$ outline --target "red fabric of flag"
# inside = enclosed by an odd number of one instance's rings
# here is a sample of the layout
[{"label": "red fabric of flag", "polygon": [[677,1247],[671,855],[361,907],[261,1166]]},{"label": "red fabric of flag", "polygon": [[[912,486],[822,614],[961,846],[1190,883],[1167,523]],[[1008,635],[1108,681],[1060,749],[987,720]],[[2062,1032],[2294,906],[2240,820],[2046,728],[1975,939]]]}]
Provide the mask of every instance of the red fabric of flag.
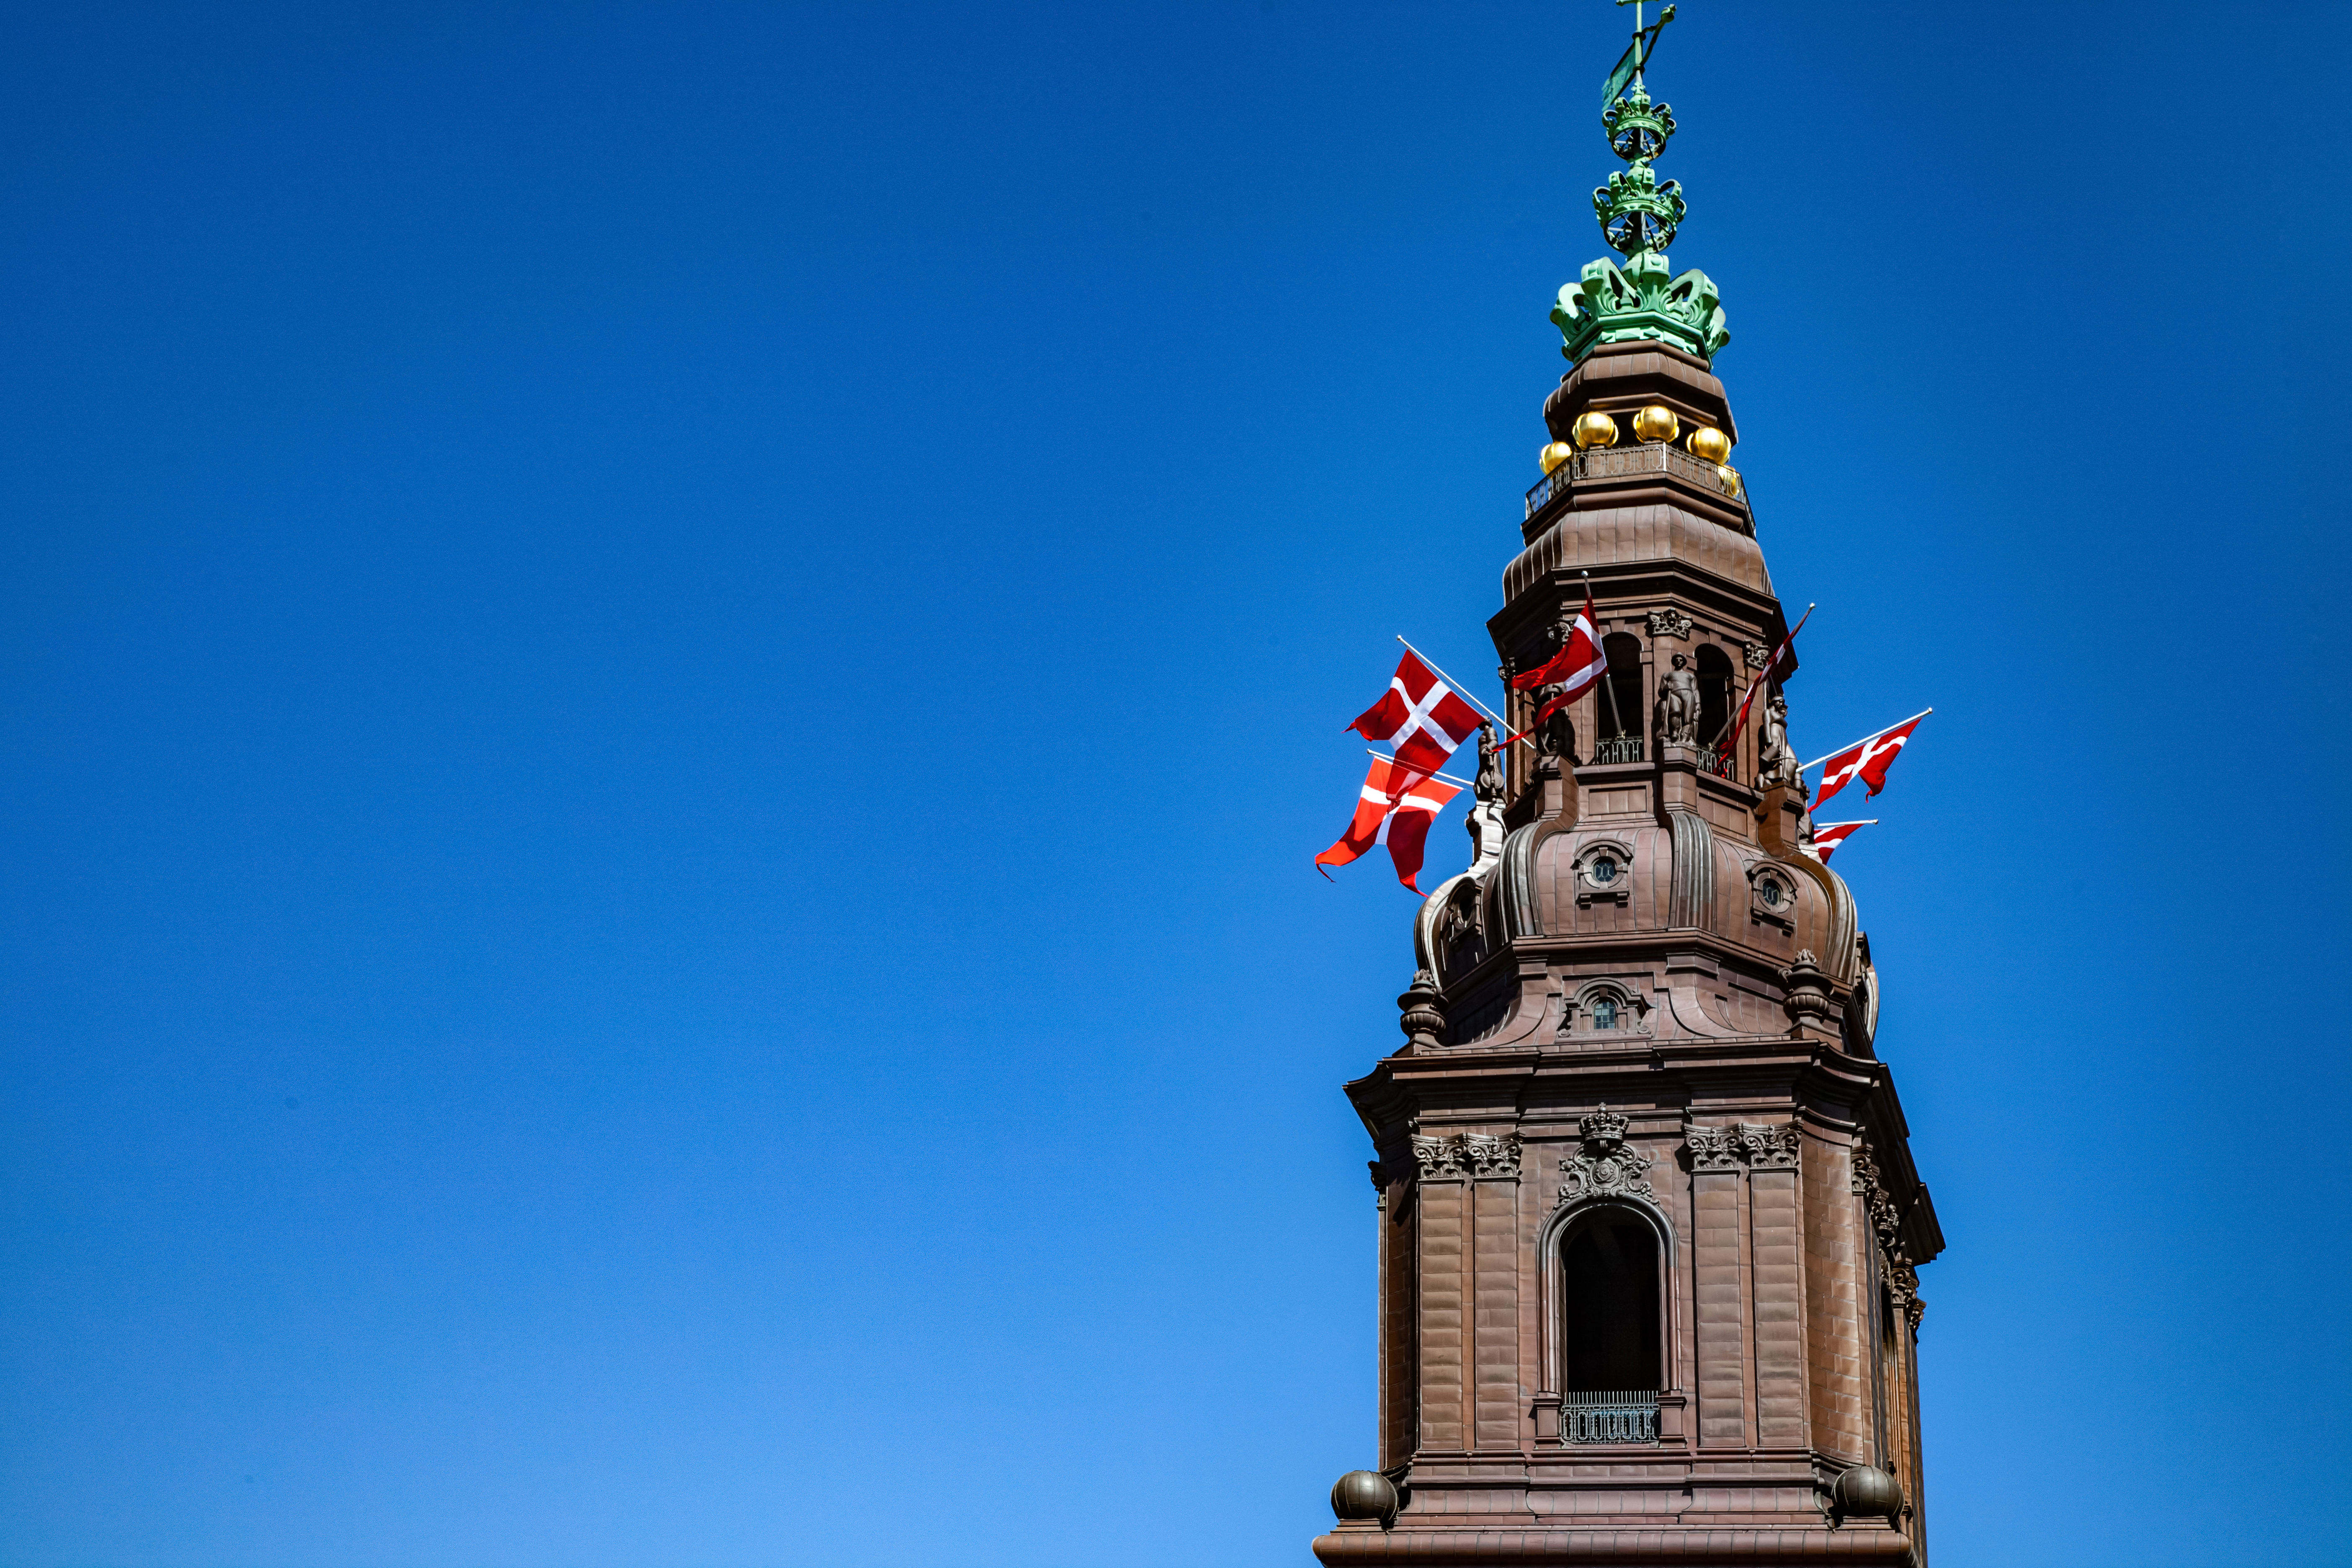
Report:
[{"label": "red fabric of flag", "polygon": [[1373,742],[1389,746],[1403,763],[1424,773],[1434,773],[1478,727],[1481,715],[1409,651],[1402,658],[1387,693],[1349,726]]},{"label": "red fabric of flag", "polygon": [[1717,748],[1720,754],[1728,755],[1732,752],[1744,728],[1755,698],[1769,678],[1774,678],[1791,649],[1794,638],[1810,616],[1812,606],[1809,607],[1795,627],[1791,628],[1770,658],[1753,679],[1743,696],[1726,737]]},{"label": "red fabric of flag", "polygon": [[1866,784],[1868,795],[1874,796],[1884,786],[1887,772],[1918,724],[1927,716],[1924,714],[1874,735],[1825,760],[1820,791],[1808,808],[1814,810],[1858,776]]},{"label": "red fabric of flag", "polygon": [[1814,824],[1812,847],[1818,858],[1826,864],[1835,849],[1862,826],[1870,825],[1867,821],[1832,824]]},{"label": "red fabric of flag", "polygon": [[1423,863],[1426,836],[1438,812],[1461,790],[1390,759],[1374,759],[1371,763],[1349,826],[1339,840],[1315,858],[1318,868],[1349,863],[1385,843],[1401,884],[1418,894],[1416,877]]},{"label": "red fabric of flag", "polygon": [[1544,716],[1588,689],[1603,672],[1606,663],[1595,629],[1595,615],[1589,591],[1583,607],[1575,618],[1565,643],[1543,665],[1514,676],[1509,682],[1513,689],[1530,689],[1556,684],[1565,689],[1546,704]]}]

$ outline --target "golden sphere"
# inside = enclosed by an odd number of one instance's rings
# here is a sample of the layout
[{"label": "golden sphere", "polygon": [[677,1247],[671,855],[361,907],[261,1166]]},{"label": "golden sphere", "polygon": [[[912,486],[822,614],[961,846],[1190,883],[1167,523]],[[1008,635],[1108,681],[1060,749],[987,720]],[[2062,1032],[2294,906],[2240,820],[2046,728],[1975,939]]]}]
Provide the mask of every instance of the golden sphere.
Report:
[{"label": "golden sphere", "polygon": [[1689,451],[1705,461],[1720,465],[1726,461],[1733,445],[1724,431],[1711,426],[1695,427],[1689,435],[1686,445]]},{"label": "golden sphere", "polygon": [[1539,461],[1543,474],[1550,475],[1573,455],[1574,449],[1569,443],[1554,441],[1542,447],[1539,456]]},{"label": "golden sphere", "polygon": [[1617,441],[1619,432],[1615,420],[1605,413],[1596,410],[1588,410],[1574,421],[1571,433],[1579,449],[1612,446]]},{"label": "golden sphere", "polygon": [[1643,441],[1673,442],[1679,431],[1679,423],[1674,412],[1663,405],[1652,405],[1644,407],[1634,416],[1633,426],[1637,437]]},{"label": "golden sphere", "polygon": [[1727,465],[1718,465],[1717,471],[1719,479],[1727,494],[1736,500],[1742,493],[1742,483],[1738,471]]}]

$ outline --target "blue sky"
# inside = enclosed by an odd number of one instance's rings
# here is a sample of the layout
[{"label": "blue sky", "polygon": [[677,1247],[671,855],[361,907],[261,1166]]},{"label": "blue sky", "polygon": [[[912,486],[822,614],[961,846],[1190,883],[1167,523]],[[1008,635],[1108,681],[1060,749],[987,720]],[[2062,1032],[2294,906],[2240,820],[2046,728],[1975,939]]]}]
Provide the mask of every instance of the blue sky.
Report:
[{"label": "blue sky", "polygon": [[[1342,724],[1379,691],[1402,631],[1458,674],[1475,671],[1559,370],[1549,299],[1600,247],[1586,194],[1611,169],[1594,109],[1627,18],[1601,4],[1322,6],[1252,0],[1184,6],[11,6],[0,39],[0,1560],[31,1568],[545,1568],[1306,1563],[1333,1477],[1373,1458],[1370,1151],[1338,1087],[1394,1045],[1412,904],[1375,861],[1318,878],[1364,764]],[[1815,614],[1790,698],[1801,755],[1937,707],[1842,855],[1888,989],[1882,1032],[1951,1250],[1924,1274],[1929,1527],[1938,1566],[2347,1563],[2343,951],[2345,731],[2326,659],[2344,646],[2345,13],[2144,6],[1808,7],[1687,2],[1653,78],[1683,127],[1663,164],[1694,205],[1673,258],[1717,280],[1734,338],[1719,358],[1775,582]],[[1440,874],[1465,858],[1456,807],[1432,836]]]}]

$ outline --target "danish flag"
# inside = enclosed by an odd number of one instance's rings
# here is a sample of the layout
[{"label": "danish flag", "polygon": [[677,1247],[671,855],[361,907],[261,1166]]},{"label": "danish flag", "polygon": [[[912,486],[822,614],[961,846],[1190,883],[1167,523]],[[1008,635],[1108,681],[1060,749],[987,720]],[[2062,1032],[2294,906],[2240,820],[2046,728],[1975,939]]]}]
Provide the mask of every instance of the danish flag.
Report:
[{"label": "danish flag", "polygon": [[1560,648],[1542,665],[1511,677],[1510,688],[1522,690],[1557,685],[1561,689],[1542,705],[1529,726],[1539,724],[1591,686],[1605,670],[1605,658],[1595,630],[1595,615],[1588,586],[1585,602]]},{"label": "danish flag", "polygon": [[1844,750],[1819,760],[1825,767],[1819,793],[1807,809],[1813,810],[1858,776],[1867,784],[1867,795],[1874,796],[1884,786],[1887,772],[1919,722],[1932,711],[1932,708],[1896,725],[1875,733]]},{"label": "danish flag", "polygon": [[1852,822],[1814,825],[1811,847],[1817,858],[1826,865],[1835,848],[1863,826],[1875,825],[1877,818]]},{"label": "danish flag", "polygon": [[1349,864],[1379,844],[1386,844],[1401,884],[1418,895],[1416,879],[1423,862],[1425,839],[1436,815],[1461,790],[1390,758],[1376,758],[1370,764],[1352,821],[1339,840],[1315,858],[1318,867]]},{"label": "danish flag", "polygon": [[1433,773],[1480,725],[1481,716],[1410,650],[1406,651],[1383,698],[1348,726],[1373,742],[1389,745],[1402,763],[1423,774]]},{"label": "danish flag", "polygon": [[1792,647],[1794,637],[1802,627],[1815,606],[1810,604],[1796,626],[1791,628],[1771,658],[1753,679],[1742,698],[1726,737],[1717,746],[1718,752],[1725,755],[1730,754],[1744,729],[1753,700],[1769,678],[1778,671]]}]

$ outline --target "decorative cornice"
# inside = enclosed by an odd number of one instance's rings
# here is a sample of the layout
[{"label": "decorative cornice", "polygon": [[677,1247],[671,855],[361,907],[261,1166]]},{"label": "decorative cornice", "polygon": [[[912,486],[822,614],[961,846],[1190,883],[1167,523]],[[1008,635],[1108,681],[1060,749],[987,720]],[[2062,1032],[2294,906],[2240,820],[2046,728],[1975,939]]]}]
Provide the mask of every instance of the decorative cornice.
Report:
[{"label": "decorative cornice", "polygon": [[1902,1215],[1881,1183],[1879,1171],[1867,1141],[1857,1139],[1853,1146],[1850,1192],[1864,1200],[1865,1211],[1882,1258],[1881,1281],[1890,1302],[1903,1312],[1916,1335],[1924,1316],[1925,1303],[1917,1289],[1917,1274],[1902,1235]]}]

